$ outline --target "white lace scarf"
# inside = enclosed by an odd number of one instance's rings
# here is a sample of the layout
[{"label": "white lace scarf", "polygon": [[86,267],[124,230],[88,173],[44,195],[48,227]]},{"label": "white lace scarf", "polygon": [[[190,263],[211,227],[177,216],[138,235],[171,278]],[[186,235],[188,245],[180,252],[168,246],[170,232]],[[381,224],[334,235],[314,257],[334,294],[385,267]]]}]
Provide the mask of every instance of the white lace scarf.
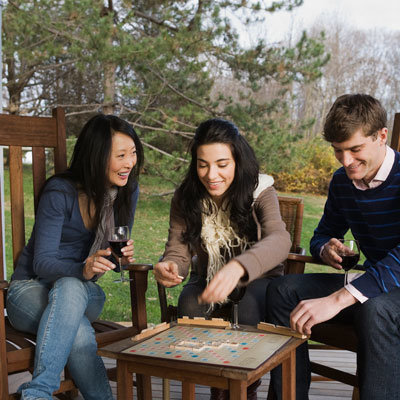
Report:
[{"label": "white lace scarf", "polygon": [[[230,208],[222,206],[219,209],[216,204],[210,200],[203,200],[202,205],[202,226],[201,235],[202,245],[208,256],[207,276],[206,279],[208,284],[219,270],[234,256],[233,248],[238,248],[241,254],[251,243],[245,238],[241,238],[232,226],[230,219]],[[209,210],[208,204],[211,204],[211,209],[209,213]]]}]

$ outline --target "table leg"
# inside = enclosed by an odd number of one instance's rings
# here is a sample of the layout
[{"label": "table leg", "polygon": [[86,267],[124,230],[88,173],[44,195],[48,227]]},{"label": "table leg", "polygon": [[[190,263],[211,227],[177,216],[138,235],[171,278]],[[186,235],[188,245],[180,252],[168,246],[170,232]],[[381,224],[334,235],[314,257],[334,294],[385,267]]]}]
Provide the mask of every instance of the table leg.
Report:
[{"label": "table leg", "polygon": [[285,359],[282,363],[282,400],[295,400],[296,396],[296,351],[295,349],[290,352],[289,357]]},{"label": "table leg", "polygon": [[141,400],[152,400],[152,398],[151,377],[146,375],[138,374],[136,374],[136,382],[138,399]]},{"label": "table leg", "polygon": [[229,399],[232,400],[247,400],[247,385],[246,381],[229,379]]},{"label": "table leg", "polygon": [[170,400],[170,380],[165,378],[162,379],[163,400]]},{"label": "table leg", "polygon": [[182,399],[185,400],[195,400],[195,384],[183,381],[182,384]]},{"label": "table leg", "polygon": [[128,400],[133,399],[133,379],[132,374],[128,372],[128,362],[121,360],[117,360],[117,400]]}]

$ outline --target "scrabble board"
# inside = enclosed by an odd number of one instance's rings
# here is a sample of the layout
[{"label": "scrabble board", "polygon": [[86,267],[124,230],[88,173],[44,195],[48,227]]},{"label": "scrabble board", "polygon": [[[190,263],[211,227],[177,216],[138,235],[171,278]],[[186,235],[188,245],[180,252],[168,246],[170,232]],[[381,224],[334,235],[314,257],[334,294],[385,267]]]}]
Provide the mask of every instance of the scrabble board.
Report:
[{"label": "scrabble board", "polygon": [[255,369],[289,341],[289,336],[264,332],[248,332],[244,331],[191,325],[176,325],[134,345],[123,352],[137,355],[174,360],[182,360],[220,366],[228,366],[249,369]]}]

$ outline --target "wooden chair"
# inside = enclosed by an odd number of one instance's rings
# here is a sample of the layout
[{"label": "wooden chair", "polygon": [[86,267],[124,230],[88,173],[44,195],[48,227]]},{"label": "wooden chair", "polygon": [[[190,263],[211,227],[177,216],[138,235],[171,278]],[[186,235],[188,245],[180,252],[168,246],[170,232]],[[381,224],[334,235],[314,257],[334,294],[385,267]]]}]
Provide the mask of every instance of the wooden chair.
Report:
[{"label": "wooden chair", "polygon": [[[309,343],[309,349],[336,350],[345,350],[357,352],[357,337],[352,325],[329,322],[330,321],[313,326],[310,340],[315,343]],[[356,375],[342,370],[327,366],[311,359],[310,363],[312,375],[312,381],[332,380],[341,382],[354,387],[353,394],[353,400],[359,399],[358,388],[358,380]],[[304,273],[306,264],[316,264],[321,265],[321,263],[310,256],[290,253],[288,257],[286,273]]]},{"label": "wooden chair", "polygon": [[[286,225],[286,228],[290,234],[292,243],[291,253],[301,255],[305,254],[305,250],[300,247],[302,225],[304,204],[301,198],[278,196],[279,205],[282,218]],[[167,299],[166,290],[164,286],[158,283],[157,284],[161,313],[161,322],[170,322],[177,319],[177,306],[175,305],[168,304]],[[169,379],[163,379],[163,400],[169,400],[170,398]],[[192,259],[192,263],[191,268],[193,268],[193,264],[198,261],[195,255]],[[294,260],[291,265],[292,268],[296,268],[296,263]],[[222,315],[225,319],[229,319],[230,315]],[[285,261],[285,272],[288,266]],[[271,391],[268,396],[273,396]],[[301,264],[297,267],[301,269]]]},{"label": "wooden chair", "polygon": [[[319,344],[310,344],[309,347],[320,349],[357,351],[357,337],[352,325],[341,324],[339,323],[326,322],[314,326],[312,330],[311,340]],[[313,380],[335,380],[350,385],[354,387],[353,395],[353,399],[359,399],[357,375],[346,372],[342,370],[326,366],[311,360],[311,371],[318,376]],[[303,273],[305,269],[306,264],[322,264],[310,256],[295,254],[289,254],[287,262],[287,273]],[[390,146],[396,151],[400,151],[400,113],[395,114]]]},{"label": "wooden chair", "polygon": [[[286,228],[290,234],[292,242],[291,252],[298,255],[305,254],[305,250],[300,247],[302,225],[304,204],[301,198],[278,196],[280,210],[282,218],[286,225]],[[163,285],[157,284],[161,311],[161,322],[170,322],[177,319],[177,307],[167,303],[166,289]],[[192,266],[197,261],[196,256],[192,258]],[[296,264],[292,261],[291,268],[293,269]],[[285,270],[287,269],[287,265],[285,262]],[[227,314],[224,318],[230,318]]]},{"label": "wooden chair", "polygon": [[[46,149],[52,149],[54,158],[54,172],[61,172],[67,168],[66,151],[65,116],[63,109],[57,108],[53,110],[52,117],[32,117],[9,115],[0,115],[0,145],[9,147],[10,192],[11,214],[11,229],[12,255],[14,268],[19,255],[25,244],[24,188],[23,183],[22,147],[31,147],[33,155],[32,173],[33,181],[34,207],[36,212],[38,203],[38,195],[42,186],[46,179]],[[9,393],[8,376],[17,373],[25,371],[32,371],[35,347],[35,336],[14,330],[5,315],[5,301],[8,284],[4,279],[3,249],[0,245],[0,398],[4,400],[18,398],[15,393]],[[96,331],[96,339],[100,347],[131,336],[147,327],[145,295],[147,287],[147,275],[152,266],[144,264],[136,264],[128,267],[130,277],[134,280],[130,283],[132,312],[132,327],[126,327],[110,321],[95,321],[93,325]],[[66,371],[66,377],[55,394],[68,392],[72,395],[76,394],[76,387]],[[140,384],[138,388],[141,395],[143,388],[143,384],[150,384],[146,378],[139,376]],[[109,371],[109,377],[115,379],[116,374],[114,370]],[[2,243],[2,232],[0,228],[0,243]],[[0,209],[5,206],[0,203]]]}]

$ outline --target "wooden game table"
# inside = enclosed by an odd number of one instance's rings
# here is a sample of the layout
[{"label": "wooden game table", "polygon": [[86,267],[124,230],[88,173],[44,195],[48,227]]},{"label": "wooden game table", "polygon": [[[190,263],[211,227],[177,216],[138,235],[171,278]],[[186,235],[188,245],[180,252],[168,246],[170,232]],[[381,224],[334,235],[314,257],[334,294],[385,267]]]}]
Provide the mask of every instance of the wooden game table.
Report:
[{"label": "wooden game table", "polygon": [[[247,369],[223,365],[206,365],[184,360],[168,360],[150,356],[123,352],[136,343],[129,338],[104,347],[98,350],[99,355],[116,360],[117,368],[117,400],[124,400],[133,399],[133,373],[140,374],[143,380],[142,384],[143,392],[137,394],[139,398],[145,400],[152,400],[151,383],[151,375],[167,379],[182,381],[182,400],[195,400],[195,384],[197,384],[229,390],[231,400],[242,400],[247,399],[247,387],[277,366],[282,365],[283,400],[295,400],[295,385],[296,375],[295,366],[296,348],[306,340],[305,338],[292,337],[282,347],[271,356],[266,359],[255,369]],[[253,327],[245,326],[245,331],[258,332],[264,332]]]}]

